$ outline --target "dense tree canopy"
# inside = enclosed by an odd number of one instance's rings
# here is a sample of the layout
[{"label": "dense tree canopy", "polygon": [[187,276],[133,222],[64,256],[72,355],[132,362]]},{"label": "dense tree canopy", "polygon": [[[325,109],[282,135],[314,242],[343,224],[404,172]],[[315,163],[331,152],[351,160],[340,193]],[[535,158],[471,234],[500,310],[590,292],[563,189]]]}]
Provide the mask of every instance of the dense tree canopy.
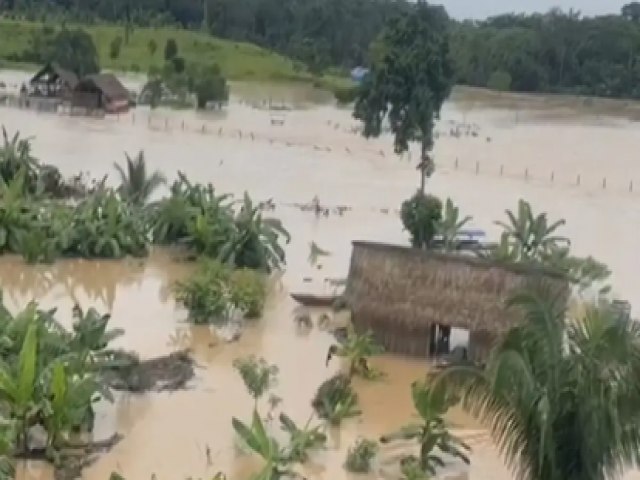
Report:
[{"label": "dense tree canopy", "polygon": [[[516,91],[559,92],[640,98],[640,2],[630,2],[616,15],[583,18],[577,11],[563,12],[556,9],[545,14],[496,16],[482,21],[450,21],[452,58],[458,83],[476,86],[495,86]],[[201,29],[219,37],[253,42],[290,56],[305,64],[317,74],[329,66],[349,68],[370,62],[370,46],[388,21],[403,12],[415,8],[415,3],[404,0],[0,0],[0,14],[37,20],[70,19],[86,22],[104,21],[143,25],[169,24]]]}]

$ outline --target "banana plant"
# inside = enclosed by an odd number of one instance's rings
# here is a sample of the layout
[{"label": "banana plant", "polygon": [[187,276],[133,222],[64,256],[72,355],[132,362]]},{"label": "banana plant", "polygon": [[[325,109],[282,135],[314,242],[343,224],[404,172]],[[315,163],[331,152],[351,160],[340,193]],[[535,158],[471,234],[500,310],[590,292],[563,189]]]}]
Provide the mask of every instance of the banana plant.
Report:
[{"label": "banana plant", "polygon": [[286,243],[290,242],[291,236],[279,220],[274,218],[263,218],[259,206],[254,205],[249,195],[245,192],[243,202],[234,220],[234,230],[220,250],[219,260],[239,268],[245,267],[270,272],[280,268],[285,262],[285,253],[283,248],[280,244],[280,237],[284,238]]},{"label": "banana plant", "polygon": [[277,440],[267,434],[266,430],[257,410],[254,408],[252,422],[250,427],[234,417],[232,420],[232,426],[237,434],[252,451],[260,456],[264,461],[263,467],[253,480],[279,480],[294,473],[287,466],[286,457]]},{"label": "banana plant", "polygon": [[566,223],[563,219],[550,224],[545,213],[534,215],[530,204],[523,200],[519,200],[517,214],[515,214],[510,210],[506,211],[508,222],[499,221],[495,223],[502,227],[515,250],[517,257],[517,261],[539,260],[542,256],[553,248],[570,245],[570,241],[565,237],[553,235],[557,230]]},{"label": "banana plant", "polygon": [[92,402],[98,398],[94,395],[100,388],[97,380],[92,376],[85,376],[81,378],[77,376],[70,376],[63,363],[57,360],[52,368],[51,378],[47,396],[43,402],[43,413],[44,425],[48,434],[47,449],[49,453],[55,452],[64,445],[64,435],[74,428],[80,427],[86,421]]},{"label": "banana plant", "polygon": [[368,379],[379,379],[383,373],[370,367],[368,361],[369,357],[383,353],[384,349],[380,345],[376,343],[371,332],[360,334],[356,333],[353,326],[349,326],[347,332],[347,337],[343,343],[330,346],[327,355],[326,364],[328,365],[332,358],[336,356],[346,359],[349,366],[349,376],[352,377],[356,375]]},{"label": "banana plant", "polygon": [[[419,471],[432,476],[436,476],[436,469],[445,466],[440,454],[445,454],[461,460],[465,463],[469,464],[468,454],[470,447],[460,439],[449,432],[445,424],[444,416],[448,409],[455,404],[455,399],[441,392],[432,391],[424,382],[415,382],[412,386],[412,396],[414,406],[422,421],[420,424],[413,424],[402,427],[399,431],[380,438],[381,443],[387,443],[399,440],[414,440],[419,444],[420,450],[419,458],[408,456],[403,459],[403,464],[405,476],[412,470],[411,466],[419,466]],[[419,478],[412,475],[410,478]]]},{"label": "banana plant", "polygon": [[0,370],[0,399],[4,400],[7,404],[10,417],[16,421],[17,425],[16,439],[19,450],[23,452],[28,451],[28,429],[38,416],[40,409],[37,392],[37,362],[38,348],[37,325],[30,324],[19,353],[17,365],[1,365]]},{"label": "banana plant", "polygon": [[26,225],[27,215],[29,211],[29,205],[25,190],[25,185],[26,171],[22,169],[7,183],[1,175],[0,178],[0,253],[9,252],[18,252],[20,244],[19,234]]},{"label": "banana plant", "polygon": [[322,430],[320,426],[310,427],[311,416],[303,428],[299,428],[291,418],[283,412],[279,417],[282,430],[286,432],[289,436],[289,443],[285,449],[284,453],[284,457],[291,462],[298,463],[303,463],[307,461],[309,456],[309,450],[321,448],[326,444],[327,436]]},{"label": "banana plant", "polygon": [[455,206],[452,200],[449,197],[446,201],[442,217],[436,224],[436,234],[442,239],[442,248],[446,251],[452,251],[456,250],[459,242],[459,236],[461,231],[468,222],[472,220],[472,216],[466,216],[462,219],[460,215],[459,207]]}]

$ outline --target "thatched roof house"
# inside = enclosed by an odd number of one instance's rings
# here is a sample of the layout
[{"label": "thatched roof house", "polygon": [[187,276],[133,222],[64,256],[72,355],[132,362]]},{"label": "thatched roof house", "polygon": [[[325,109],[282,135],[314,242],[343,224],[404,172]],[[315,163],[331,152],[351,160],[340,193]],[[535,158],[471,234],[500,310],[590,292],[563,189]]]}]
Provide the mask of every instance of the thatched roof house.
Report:
[{"label": "thatched roof house", "polygon": [[78,82],[78,78],[74,72],[64,69],[54,62],[50,62],[43,66],[32,78],[29,83],[31,96],[66,99],[70,98],[72,93]]},{"label": "thatched roof house", "polygon": [[108,113],[120,113],[125,112],[129,109],[130,103],[129,92],[117,78],[115,75],[108,73],[102,73],[88,76],[80,80],[74,90],[72,102],[72,107],[77,108],[83,108],[87,110],[102,110]]},{"label": "thatched roof house", "polygon": [[345,295],[352,312],[353,323],[357,330],[372,330],[377,339],[388,351],[413,355],[428,356],[431,329],[434,324],[466,329],[470,332],[469,354],[476,359],[484,356],[495,338],[521,320],[517,312],[504,306],[511,293],[532,281],[548,282],[566,296],[569,292],[568,283],[561,274],[520,265],[493,263],[476,257],[430,252],[405,247],[365,242],[354,242],[348,281]]}]

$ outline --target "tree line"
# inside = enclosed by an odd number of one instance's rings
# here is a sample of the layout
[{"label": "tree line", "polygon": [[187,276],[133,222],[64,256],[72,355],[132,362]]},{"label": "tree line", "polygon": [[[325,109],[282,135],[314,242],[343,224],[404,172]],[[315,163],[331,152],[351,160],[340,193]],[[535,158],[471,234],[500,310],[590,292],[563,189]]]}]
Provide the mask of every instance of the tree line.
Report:
[{"label": "tree line", "polygon": [[[571,93],[612,97],[640,98],[640,3],[633,2],[624,6],[619,14],[596,17],[584,17],[578,12],[555,9],[543,14],[524,15],[506,14],[479,21],[448,21],[450,32],[450,48],[456,83],[512,91]],[[371,45],[388,22],[402,13],[414,9],[415,5],[403,0],[84,0],[0,0],[0,11],[4,16],[44,20],[55,16],[88,23],[102,21],[141,25],[178,25],[185,28],[199,29],[223,38],[252,42],[292,57],[305,63],[313,73],[320,73],[329,67],[349,68],[371,63]]]}]

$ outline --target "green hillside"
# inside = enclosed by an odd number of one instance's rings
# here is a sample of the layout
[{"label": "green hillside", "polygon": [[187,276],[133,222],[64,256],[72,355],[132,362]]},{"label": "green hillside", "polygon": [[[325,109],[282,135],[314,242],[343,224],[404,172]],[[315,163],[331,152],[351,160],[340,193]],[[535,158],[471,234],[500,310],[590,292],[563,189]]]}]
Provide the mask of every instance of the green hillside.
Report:
[{"label": "green hillside", "polygon": [[[172,37],[177,42],[180,56],[184,57],[187,62],[210,63],[217,63],[227,78],[232,80],[313,81],[313,77],[305,70],[304,66],[285,57],[252,44],[219,39],[199,32],[165,27],[159,28],[135,28],[131,34],[127,44],[123,44],[118,58],[113,59],[109,57],[110,44],[115,37],[125,37],[124,27],[112,25],[81,25],[92,36],[99,53],[101,68],[110,70],[147,72],[151,65],[161,66],[164,62],[163,53],[166,40]],[[4,19],[0,21],[0,61],[6,64],[12,56],[21,54],[28,46],[33,30],[42,28],[42,24],[22,21],[12,21]],[[331,88],[348,83],[348,80],[328,75],[318,81],[320,87]],[[148,45],[153,38],[157,46],[156,54],[151,55]]]}]

